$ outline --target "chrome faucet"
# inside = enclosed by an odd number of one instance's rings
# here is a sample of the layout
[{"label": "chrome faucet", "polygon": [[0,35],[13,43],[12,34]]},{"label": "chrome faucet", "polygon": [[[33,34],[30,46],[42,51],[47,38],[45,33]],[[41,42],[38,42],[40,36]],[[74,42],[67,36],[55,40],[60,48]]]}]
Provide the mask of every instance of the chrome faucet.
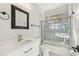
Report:
[{"label": "chrome faucet", "polygon": [[18,41],[19,41],[23,40],[23,36],[21,35],[19,35],[19,37]]}]

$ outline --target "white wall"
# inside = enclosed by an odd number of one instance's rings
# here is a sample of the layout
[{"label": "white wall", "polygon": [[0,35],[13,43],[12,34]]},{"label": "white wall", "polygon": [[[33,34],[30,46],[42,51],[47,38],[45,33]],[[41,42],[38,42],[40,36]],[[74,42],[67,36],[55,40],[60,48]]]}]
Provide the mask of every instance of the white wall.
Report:
[{"label": "white wall", "polygon": [[76,40],[78,42],[76,42],[78,46],[79,44],[79,3],[74,3],[73,6],[73,12],[74,10],[73,19],[73,23],[74,31],[76,36]]},{"label": "white wall", "polygon": [[[17,5],[19,7],[20,7],[28,12],[29,12],[29,26],[30,26],[29,29],[11,29],[11,8],[11,4],[4,3],[0,3],[0,11],[7,11],[5,12],[9,13],[10,17],[10,19],[6,20],[4,20],[0,19],[0,47],[7,44],[5,43],[11,40],[14,40],[19,37],[17,36],[20,34],[22,34],[25,38],[26,36],[33,37],[34,38],[39,36],[40,35],[39,33],[40,31],[38,30],[41,30],[37,27],[31,27],[30,25],[32,24],[37,25],[41,24],[38,22],[40,21],[39,14],[39,7],[33,4],[27,4],[22,4],[22,6],[19,4],[14,4]],[[29,5],[31,6],[29,7],[28,5]],[[17,40],[18,40],[18,39],[17,39]]]}]

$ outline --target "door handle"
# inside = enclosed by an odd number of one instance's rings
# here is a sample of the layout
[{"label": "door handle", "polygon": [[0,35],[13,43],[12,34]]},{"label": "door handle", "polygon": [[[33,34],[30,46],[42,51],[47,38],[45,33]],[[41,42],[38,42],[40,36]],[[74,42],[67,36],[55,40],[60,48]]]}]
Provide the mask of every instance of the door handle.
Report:
[{"label": "door handle", "polygon": [[31,48],[26,51],[23,52],[26,53],[27,53],[33,49]]}]

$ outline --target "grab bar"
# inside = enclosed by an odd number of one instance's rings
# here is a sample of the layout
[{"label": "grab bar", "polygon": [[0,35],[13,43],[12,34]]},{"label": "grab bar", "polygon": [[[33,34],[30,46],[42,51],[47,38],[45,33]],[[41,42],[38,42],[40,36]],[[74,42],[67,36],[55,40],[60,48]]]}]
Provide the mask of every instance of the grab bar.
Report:
[{"label": "grab bar", "polygon": [[40,27],[40,25],[35,25],[31,24],[31,26]]}]

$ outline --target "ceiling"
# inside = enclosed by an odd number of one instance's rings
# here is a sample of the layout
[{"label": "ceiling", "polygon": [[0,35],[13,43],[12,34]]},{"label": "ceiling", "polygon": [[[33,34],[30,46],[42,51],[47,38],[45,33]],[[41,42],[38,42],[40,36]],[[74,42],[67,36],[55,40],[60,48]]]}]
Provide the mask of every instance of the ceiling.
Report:
[{"label": "ceiling", "polygon": [[62,5],[62,3],[36,3],[43,11],[47,11],[47,10],[56,8],[58,6]]},{"label": "ceiling", "polygon": [[[44,12],[55,8],[63,4],[64,3],[32,3],[32,4],[37,5],[40,9],[41,10]],[[24,7],[28,7],[31,11],[31,4],[28,3],[27,4],[25,3],[21,4],[23,3],[19,4],[23,6]]]}]

